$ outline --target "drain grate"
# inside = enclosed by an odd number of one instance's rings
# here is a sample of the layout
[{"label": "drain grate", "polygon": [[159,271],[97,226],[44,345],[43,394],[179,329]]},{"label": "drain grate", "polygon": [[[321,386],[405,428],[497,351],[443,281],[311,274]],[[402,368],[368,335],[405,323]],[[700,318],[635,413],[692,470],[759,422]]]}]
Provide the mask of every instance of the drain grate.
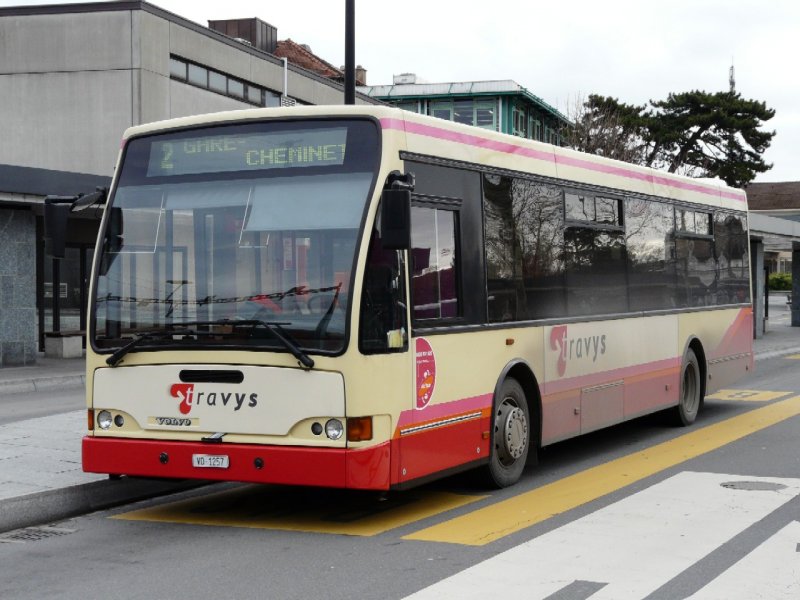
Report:
[{"label": "drain grate", "polygon": [[736,481],[732,482],[727,482],[720,484],[723,487],[729,489],[749,491],[778,491],[788,488],[784,484],[760,481]]},{"label": "drain grate", "polygon": [[77,530],[48,526],[42,526],[38,527],[31,527],[17,530],[0,535],[0,543],[22,543],[66,535],[74,532]]}]

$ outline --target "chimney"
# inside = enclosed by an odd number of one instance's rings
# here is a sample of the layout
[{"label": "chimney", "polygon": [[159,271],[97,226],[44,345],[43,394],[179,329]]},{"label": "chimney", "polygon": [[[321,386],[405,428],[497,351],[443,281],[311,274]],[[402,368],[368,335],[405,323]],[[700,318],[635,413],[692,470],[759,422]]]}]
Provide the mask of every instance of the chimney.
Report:
[{"label": "chimney", "polygon": [[356,85],[361,86],[367,86],[367,71],[362,65],[357,65],[355,69],[355,75]]},{"label": "chimney", "polygon": [[208,21],[208,27],[229,37],[245,42],[258,49],[270,53],[274,53],[277,45],[277,28],[257,18],[251,18],[247,19],[239,19]]}]

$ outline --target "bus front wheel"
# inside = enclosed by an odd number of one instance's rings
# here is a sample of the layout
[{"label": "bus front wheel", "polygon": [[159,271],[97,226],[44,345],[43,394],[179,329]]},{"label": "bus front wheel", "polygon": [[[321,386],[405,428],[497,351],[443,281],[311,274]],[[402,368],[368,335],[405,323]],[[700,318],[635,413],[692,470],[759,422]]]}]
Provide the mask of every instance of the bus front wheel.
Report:
[{"label": "bus front wheel", "polygon": [[489,463],[487,469],[488,483],[497,487],[507,487],[517,482],[521,476],[529,453],[530,441],[530,423],[529,410],[523,387],[514,379],[509,378],[504,381],[494,406],[492,440]]},{"label": "bus front wheel", "polygon": [[702,386],[700,365],[695,353],[692,349],[688,349],[681,369],[680,392],[678,405],[674,410],[674,420],[678,426],[689,426],[695,421],[702,404]]}]

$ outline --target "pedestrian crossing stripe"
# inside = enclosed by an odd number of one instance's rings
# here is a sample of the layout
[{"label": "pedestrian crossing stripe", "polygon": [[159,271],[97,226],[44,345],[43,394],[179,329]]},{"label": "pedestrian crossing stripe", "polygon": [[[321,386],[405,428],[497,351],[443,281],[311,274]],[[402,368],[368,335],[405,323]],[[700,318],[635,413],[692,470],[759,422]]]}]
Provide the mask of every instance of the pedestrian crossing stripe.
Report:
[{"label": "pedestrian crossing stripe", "polygon": [[718,391],[713,394],[706,396],[706,400],[744,401],[749,402],[766,402],[790,395],[792,392],[747,390],[739,389],[724,389]]},{"label": "pedestrian crossing stripe", "polygon": [[[407,600],[479,600],[498,595],[541,600],[555,598],[590,598],[600,600],[639,600],[648,597],[743,532],[798,497],[800,493],[800,479],[759,477],[713,473],[681,472],[638,492],[494,556],[411,595]],[[726,573],[722,564],[718,573],[708,572],[713,587],[699,590],[697,600],[769,598],[774,600],[800,598],[800,580],[797,576],[798,556],[789,540],[796,541],[797,528],[790,527],[763,548],[754,550],[755,557],[742,559],[742,567]],[[730,592],[742,583],[747,583],[750,595]],[[577,595],[579,586],[590,593]],[[774,584],[767,580],[774,574],[777,580]]]},{"label": "pedestrian crossing stripe", "polygon": [[728,600],[751,600],[755,598],[767,598],[775,600],[781,598],[793,600],[800,597],[800,557],[796,545],[800,535],[800,522],[793,521],[696,593],[686,600],[717,600],[721,598]]}]

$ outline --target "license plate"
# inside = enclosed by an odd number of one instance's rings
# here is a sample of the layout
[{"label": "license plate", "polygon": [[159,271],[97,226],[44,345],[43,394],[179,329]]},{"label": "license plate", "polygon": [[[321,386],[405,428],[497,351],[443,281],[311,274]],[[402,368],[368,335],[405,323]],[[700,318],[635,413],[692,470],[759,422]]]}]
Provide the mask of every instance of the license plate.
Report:
[{"label": "license plate", "polygon": [[216,468],[225,469],[229,467],[229,457],[225,455],[192,454],[192,461],[193,467],[200,468]]}]

